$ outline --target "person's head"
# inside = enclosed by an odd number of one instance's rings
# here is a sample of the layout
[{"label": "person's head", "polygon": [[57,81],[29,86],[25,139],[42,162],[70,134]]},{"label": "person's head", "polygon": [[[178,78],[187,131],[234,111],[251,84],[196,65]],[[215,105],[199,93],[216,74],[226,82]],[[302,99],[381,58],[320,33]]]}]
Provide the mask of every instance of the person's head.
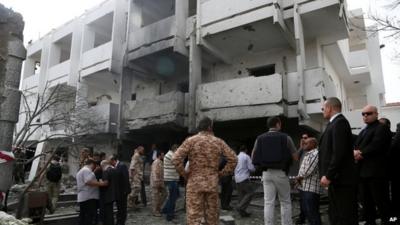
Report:
[{"label": "person's head", "polygon": [[93,160],[97,161],[101,161],[100,156],[101,155],[97,152],[94,152],[93,154],[93,158],[92,156]]},{"label": "person's head", "polygon": [[164,156],[164,152],[160,151],[157,151],[156,156],[158,159],[163,160]]},{"label": "person's head", "polygon": [[143,151],[145,150],[143,146],[138,146],[134,151],[134,152],[138,152],[138,154],[143,155],[144,155],[145,152]]},{"label": "person's head", "polygon": [[81,151],[81,156],[84,158],[89,157],[90,153],[90,150],[87,148],[82,148]]},{"label": "person's head", "polygon": [[106,170],[110,165],[111,167],[111,165],[110,161],[106,160],[102,160],[100,164],[100,165],[102,169],[102,170]]},{"label": "person's head", "polygon": [[208,117],[204,117],[204,118],[200,120],[198,127],[198,131],[212,131],[213,129],[213,121]]},{"label": "person's head", "polygon": [[278,130],[281,130],[281,125],[282,127],[281,120],[279,117],[280,116],[274,116],[269,118],[268,117],[267,124],[267,125],[269,129],[274,128]]},{"label": "person's head", "polygon": [[306,152],[307,151],[308,151],[316,148],[318,144],[317,139],[313,137],[310,137],[306,139],[304,144]]},{"label": "person's head", "polygon": [[378,120],[378,112],[376,107],[371,105],[366,105],[362,110],[362,116],[364,123],[369,124],[374,122]]},{"label": "person's head", "polygon": [[385,118],[381,118],[380,117],[379,122],[389,127],[390,130],[391,127],[391,121],[389,119]]},{"label": "person's head", "polygon": [[118,158],[117,154],[111,154],[113,155],[109,156],[109,161],[112,166],[116,166],[117,162],[118,162]]},{"label": "person's head", "polygon": [[309,135],[307,133],[303,133],[301,137],[302,140],[305,140],[309,138]]},{"label": "person's head", "polygon": [[332,98],[329,98],[324,102],[322,110],[323,112],[323,116],[325,119],[329,119],[336,114],[341,112],[342,110],[342,106],[341,102],[338,98],[334,97],[330,97]]},{"label": "person's head", "polygon": [[105,160],[106,158],[106,153],[104,152],[100,152],[99,154],[100,160]]},{"label": "person's head", "polygon": [[60,157],[58,155],[54,155],[52,158],[52,160],[59,162],[60,161]]},{"label": "person's head", "polygon": [[171,151],[175,152],[177,150],[179,146],[178,144],[173,144],[171,147]]},{"label": "person's head", "polygon": [[85,165],[89,167],[92,171],[94,171],[96,167],[96,162],[92,159],[89,158],[85,160]]},{"label": "person's head", "polygon": [[245,145],[241,145],[239,149],[240,153],[241,152],[247,153],[247,149],[248,150],[246,146]]}]

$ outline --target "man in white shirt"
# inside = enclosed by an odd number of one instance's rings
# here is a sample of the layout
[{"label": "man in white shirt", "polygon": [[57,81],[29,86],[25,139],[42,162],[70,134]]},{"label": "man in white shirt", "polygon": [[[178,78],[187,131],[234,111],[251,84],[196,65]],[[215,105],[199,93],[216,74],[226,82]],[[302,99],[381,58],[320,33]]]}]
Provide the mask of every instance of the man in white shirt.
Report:
[{"label": "man in white shirt", "polygon": [[80,207],[79,220],[79,225],[87,225],[94,224],[96,219],[97,209],[96,205],[99,198],[99,191],[98,187],[103,186],[107,186],[102,182],[97,180],[93,172],[96,167],[96,162],[90,158],[85,161],[85,166],[80,169],[76,176],[77,184],[77,192],[78,190],[77,199]]},{"label": "man in white shirt", "polygon": [[239,197],[239,201],[238,205],[236,209],[242,217],[246,217],[250,216],[250,213],[246,212],[246,210],[250,203],[255,193],[255,189],[249,179],[250,173],[255,171],[254,165],[253,165],[250,157],[246,153],[248,149],[244,146],[240,146],[240,152],[238,156],[238,162],[234,172],[235,177],[235,181],[237,184],[237,189]]}]

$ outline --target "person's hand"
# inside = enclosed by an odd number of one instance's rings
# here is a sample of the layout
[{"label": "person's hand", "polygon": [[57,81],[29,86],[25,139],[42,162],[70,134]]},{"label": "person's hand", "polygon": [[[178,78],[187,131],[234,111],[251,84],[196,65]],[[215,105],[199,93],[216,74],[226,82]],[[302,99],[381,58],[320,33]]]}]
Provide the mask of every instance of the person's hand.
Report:
[{"label": "person's hand", "polygon": [[320,182],[321,186],[326,187],[328,187],[331,182],[326,176],[322,176],[321,181]]},{"label": "person's hand", "polygon": [[357,161],[359,161],[363,159],[362,154],[363,153],[359,150],[355,150],[353,151],[354,157],[354,159]]},{"label": "person's hand", "polygon": [[300,143],[300,148],[303,149],[305,148],[305,139],[301,138]]}]

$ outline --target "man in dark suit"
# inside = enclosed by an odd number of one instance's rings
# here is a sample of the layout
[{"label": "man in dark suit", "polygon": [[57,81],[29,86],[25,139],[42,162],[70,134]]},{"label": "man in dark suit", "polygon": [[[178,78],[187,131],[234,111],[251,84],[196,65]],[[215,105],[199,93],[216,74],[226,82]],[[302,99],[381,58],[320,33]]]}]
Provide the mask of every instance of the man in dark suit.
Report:
[{"label": "man in dark suit", "polygon": [[377,108],[374,106],[368,105],[363,108],[362,113],[363,120],[366,126],[360,133],[355,143],[354,157],[359,167],[359,176],[361,184],[362,195],[365,217],[366,221],[366,225],[375,225],[376,207],[378,208],[381,216],[382,224],[388,224],[390,216],[390,208],[389,185],[387,174],[387,167],[388,163],[387,156],[391,142],[391,132],[388,126],[379,122]]},{"label": "man in dark suit", "polygon": [[390,161],[389,166],[390,170],[391,190],[391,200],[392,216],[395,217],[399,222],[400,218],[400,182],[399,165],[398,160],[400,157],[400,123],[397,123],[397,126],[396,133],[393,138],[391,146],[390,155],[389,153]]},{"label": "man in dark suit", "polygon": [[109,160],[111,164],[116,170],[116,175],[117,184],[116,193],[117,217],[117,225],[125,225],[126,220],[127,216],[127,197],[128,195],[131,191],[129,180],[129,175],[128,168],[126,165],[119,161],[117,155],[113,154],[115,155],[110,156]]},{"label": "man in dark suit", "polygon": [[355,167],[353,153],[353,145],[351,128],[348,121],[341,113],[342,106],[340,100],[336,98],[328,98],[325,102],[322,109],[324,118],[330,120],[320,140],[319,157],[319,170],[321,178],[321,183],[322,187],[328,188],[329,206],[329,219],[331,225],[357,225],[357,204],[355,174]]},{"label": "man in dark suit", "polygon": [[116,194],[115,192],[117,187],[116,181],[116,171],[111,165],[109,161],[105,160],[103,160],[100,164],[102,171],[102,175],[101,179],[104,184],[104,186],[100,188],[100,199],[101,205],[100,203],[101,208],[100,208],[102,219],[101,217],[102,224],[109,225],[114,225],[113,204],[115,200]]}]

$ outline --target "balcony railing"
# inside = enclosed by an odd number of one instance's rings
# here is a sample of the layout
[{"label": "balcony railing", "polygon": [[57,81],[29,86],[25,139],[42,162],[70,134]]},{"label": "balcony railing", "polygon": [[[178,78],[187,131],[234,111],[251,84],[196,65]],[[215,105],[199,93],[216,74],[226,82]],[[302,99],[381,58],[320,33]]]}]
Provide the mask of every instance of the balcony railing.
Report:
[{"label": "balcony railing", "polygon": [[112,103],[105,103],[107,104],[102,104],[90,107],[89,109],[91,117],[90,119],[92,124],[92,121],[96,123],[94,127],[90,132],[93,133],[116,133],[117,131],[118,115],[118,104]]},{"label": "balcony railing", "polygon": [[129,43],[129,49],[134,50],[143,46],[148,46],[159,41],[167,39],[176,35],[175,16],[170,16],[155,23],[145,26],[138,30],[133,30],[131,33]]},{"label": "balcony railing", "polygon": [[185,107],[185,98],[184,93],[180,92],[172,92],[157,96],[151,99],[138,100],[134,101],[127,101],[127,107],[124,113],[125,120],[127,121],[129,129],[138,129],[142,127],[153,125],[160,125],[168,123],[174,123],[178,125],[183,126],[183,119]]},{"label": "balcony railing", "polygon": [[81,70],[88,69],[89,67],[108,62],[108,67],[112,56],[112,43],[111,41],[106,43],[83,53],[81,61]]},{"label": "balcony railing", "polygon": [[22,81],[22,85],[21,89],[24,90],[28,90],[38,87],[39,81],[39,74],[35,74],[35,75],[30,76],[26,78]]},{"label": "balcony railing", "polygon": [[222,121],[240,119],[265,117],[273,115],[277,115],[283,113],[282,102],[283,98],[282,81],[282,76],[279,74],[273,74],[273,75],[258,77],[250,77],[227,80],[203,84],[199,86],[197,94],[197,102],[201,113],[211,117],[218,121]]},{"label": "balcony railing", "polygon": [[55,65],[48,70],[48,81],[49,81],[51,86],[62,83],[67,83],[68,81],[68,76],[70,73],[71,69],[70,64],[70,60],[68,60],[56,65]]}]

